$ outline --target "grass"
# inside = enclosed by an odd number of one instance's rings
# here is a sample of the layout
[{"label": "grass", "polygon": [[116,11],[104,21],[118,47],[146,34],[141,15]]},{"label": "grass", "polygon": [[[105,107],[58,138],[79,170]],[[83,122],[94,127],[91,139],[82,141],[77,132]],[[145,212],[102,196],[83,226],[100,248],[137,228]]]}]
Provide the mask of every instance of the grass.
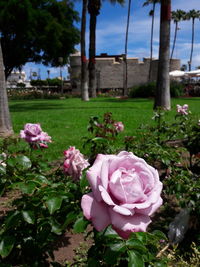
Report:
[{"label": "grass", "polygon": [[[127,99],[125,100],[113,98],[100,98],[92,99],[88,102],[84,102],[77,98],[68,98],[70,99],[58,100],[27,100],[9,101],[10,109],[13,126],[15,133],[18,134],[26,122],[35,123],[39,122],[44,130],[52,137],[53,143],[49,145],[48,149],[44,151],[46,157],[50,160],[56,159],[62,156],[63,151],[70,146],[75,146],[82,151],[82,137],[89,136],[87,129],[88,121],[91,116],[101,116],[106,112],[112,112],[114,119],[123,122],[125,126],[124,132],[120,134],[121,138],[131,135],[135,135],[138,127],[142,124],[152,123],[153,109],[153,100],[149,99]],[[167,119],[171,120],[176,113],[176,104],[182,105],[187,103],[192,112],[200,120],[200,98],[180,98],[178,99],[172,99],[172,111],[168,112]]]}]

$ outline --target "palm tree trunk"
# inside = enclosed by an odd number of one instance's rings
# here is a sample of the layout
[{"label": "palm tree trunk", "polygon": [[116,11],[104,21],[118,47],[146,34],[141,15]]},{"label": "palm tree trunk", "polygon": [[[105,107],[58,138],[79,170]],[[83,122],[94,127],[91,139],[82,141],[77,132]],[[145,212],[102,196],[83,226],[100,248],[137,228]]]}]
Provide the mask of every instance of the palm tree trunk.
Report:
[{"label": "palm tree trunk", "polygon": [[88,65],[89,71],[89,93],[91,97],[95,98],[96,96],[96,86],[95,82],[96,70],[95,65],[96,47],[96,26],[97,18],[96,14],[90,13],[90,35],[89,56],[89,67]]},{"label": "palm tree trunk", "polygon": [[192,58],[193,54],[194,39],[194,23],[195,19],[193,17],[192,22],[192,35],[191,50],[190,56],[189,67],[189,71],[191,71]]},{"label": "palm tree trunk", "polygon": [[131,4],[131,0],[129,0],[128,7],[127,23],[126,32],[125,45],[125,49],[124,66],[124,86],[123,95],[126,96],[128,95],[128,72],[127,59],[127,55],[128,39],[129,28],[130,14]]},{"label": "palm tree trunk", "polygon": [[5,137],[9,136],[13,134],[12,125],[11,123],[9,110],[8,105],[8,101],[6,88],[5,77],[3,61],[3,57],[2,53],[1,44],[0,45],[0,135],[1,137]]},{"label": "palm tree trunk", "polygon": [[87,5],[88,0],[83,0],[82,12],[81,25],[81,92],[82,100],[85,101],[89,101],[88,87],[87,76],[87,63],[86,56],[85,41],[86,23]]},{"label": "palm tree trunk", "polygon": [[148,80],[150,83],[151,77],[152,64],[153,52],[153,43],[154,27],[155,11],[155,7],[156,3],[154,2],[153,2],[153,10],[152,21],[151,30],[151,34],[150,49],[150,60],[149,71],[149,75]]},{"label": "palm tree trunk", "polygon": [[172,59],[175,47],[176,40],[177,36],[178,24],[178,22],[176,22],[175,29],[174,39],[173,44],[171,55],[170,59]]},{"label": "palm tree trunk", "polygon": [[160,24],[160,40],[159,53],[158,72],[157,76],[156,95],[155,99],[154,108],[156,108],[160,107],[163,109],[169,110],[171,108],[170,97],[170,82],[169,75],[170,59],[169,61],[170,53],[170,31],[171,9],[171,0],[161,0]]}]

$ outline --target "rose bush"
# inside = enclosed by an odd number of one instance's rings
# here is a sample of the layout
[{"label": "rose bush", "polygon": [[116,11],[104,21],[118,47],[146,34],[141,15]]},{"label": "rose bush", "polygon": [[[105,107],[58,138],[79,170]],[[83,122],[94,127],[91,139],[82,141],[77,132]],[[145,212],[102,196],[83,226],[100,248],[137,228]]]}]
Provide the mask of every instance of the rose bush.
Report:
[{"label": "rose bush", "polygon": [[75,180],[80,179],[83,170],[89,166],[88,160],[84,159],[83,153],[82,155],[79,150],[72,146],[67,150],[65,151],[64,152],[65,159],[63,167],[64,168],[64,172],[69,175]]},{"label": "rose bush", "polygon": [[35,147],[36,149],[37,145],[42,148],[46,148],[49,146],[46,144],[51,142],[51,137],[45,132],[43,132],[39,123],[34,124],[30,123],[28,123],[24,125],[24,130],[21,130],[20,133],[20,137],[33,146],[34,149]]},{"label": "rose bush", "polygon": [[162,184],[159,180],[158,171],[146,163],[143,159],[136,156],[130,152],[123,151],[116,155],[107,155],[99,154],[96,159],[93,165],[87,172],[87,177],[93,192],[83,195],[81,205],[85,217],[89,220],[91,220],[96,230],[100,231],[111,224],[112,226],[122,238],[128,238],[131,232],[145,231],[151,221],[150,216],[162,205],[162,200],[160,196],[162,188]]}]

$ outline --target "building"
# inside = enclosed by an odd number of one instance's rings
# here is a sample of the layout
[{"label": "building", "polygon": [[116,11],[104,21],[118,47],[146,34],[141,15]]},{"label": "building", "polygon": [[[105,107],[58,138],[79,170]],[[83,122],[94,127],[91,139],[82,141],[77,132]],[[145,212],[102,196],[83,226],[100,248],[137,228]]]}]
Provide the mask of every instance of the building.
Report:
[{"label": "building", "polygon": [[[99,56],[96,56],[96,80],[97,90],[101,91],[107,89],[123,89],[124,79],[124,55],[108,55],[104,53]],[[128,88],[138,85],[144,84],[148,82],[149,73],[150,59],[145,57],[142,62],[137,58],[127,58],[128,80]],[[81,69],[81,59],[80,52],[78,52],[70,56],[70,68],[69,66],[70,79],[73,93],[80,93]],[[153,58],[152,64],[151,81],[155,81],[157,77],[158,60]],[[170,66],[170,71],[176,70],[180,69],[180,59],[172,59]]]}]

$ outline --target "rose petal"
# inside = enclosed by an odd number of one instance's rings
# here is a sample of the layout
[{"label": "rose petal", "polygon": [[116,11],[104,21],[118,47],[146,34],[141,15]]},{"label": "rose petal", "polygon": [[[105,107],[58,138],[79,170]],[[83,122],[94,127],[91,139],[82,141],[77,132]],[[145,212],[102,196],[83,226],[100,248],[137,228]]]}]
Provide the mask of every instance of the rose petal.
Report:
[{"label": "rose petal", "polygon": [[91,193],[83,195],[81,202],[81,208],[82,206],[84,216],[89,220],[92,220],[92,224],[93,224],[97,231],[101,231],[104,229],[111,223],[108,211],[104,203],[98,202],[95,199],[93,193]]},{"label": "rose petal", "polygon": [[112,225],[113,225],[115,230],[119,229],[121,231],[126,232],[126,234],[130,235],[131,232],[137,232],[141,231],[145,232],[147,227],[150,223],[151,221],[150,217],[145,215],[139,214],[135,214],[132,216],[124,216],[115,212],[111,209],[109,209],[110,216]]},{"label": "rose petal", "polygon": [[135,211],[137,213],[150,216],[162,205],[163,201],[161,197],[159,197],[158,201],[157,201],[148,208],[144,209],[140,209],[136,208]]},{"label": "rose petal", "polygon": [[105,189],[105,188],[100,185],[99,186],[99,191],[101,192],[101,196],[103,200],[104,200],[106,204],[111,205],[115,205],[115,204],[108,193]]},{"label": "rose petal", "polygon": [[133,212],[132,212],[128,209],[124,207],[117,205],[116,204],[113,208],[114,211],[122,215],[129,216],[129,215],[133,215],[135,213]]}]

